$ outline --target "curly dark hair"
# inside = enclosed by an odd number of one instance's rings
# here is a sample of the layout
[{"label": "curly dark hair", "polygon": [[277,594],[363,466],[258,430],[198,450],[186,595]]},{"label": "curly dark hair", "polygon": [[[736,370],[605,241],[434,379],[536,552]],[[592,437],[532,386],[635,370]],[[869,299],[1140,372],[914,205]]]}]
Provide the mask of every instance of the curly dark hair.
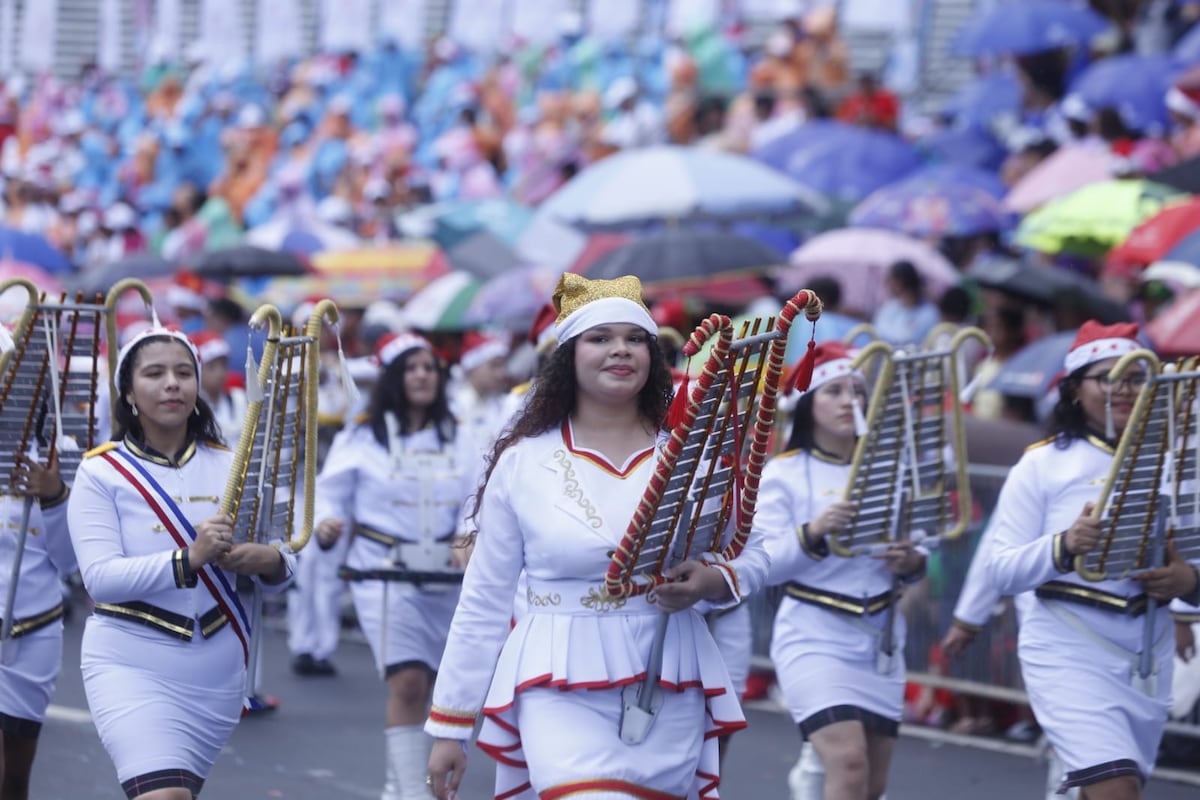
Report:
[{"label": "curly dark hair", "polygon": [[[402,435],[411,433],[408,414],[409,402],[404,389],[404,378],[410,359],[424,348],[414,347],[400,354],[385,367],[373,388],[368,403],[366,424],[370,426],[376,440],[387,449],[389,445],[385,418],[386,412],[392,412],[398,420]],[[438,375],[437,393],[433,402],[426,410],[422,426],[431,424],[435,427],[440,446],[452,442],[456,434],[456,421],[449,409],[447,393],[448,370],[440,358],[432,353]]]},{"label": "curly dark hair", "polygon": [[[160,336],[149,336],[136,343],[124,360],[116,380],[117,396],[112,399],[114,414],[112,441],[119,441],[129,435],[139,442],[144,440],[144,434],[139,417],[135,415],[125,396],[131,391],[133,373],[141,350],[149,343],[170,342],[182,344],[176,337],[164,335]],[[211,408],[201,396],[197,379],[196,411],[187,417],[187,436],[190,441],[203,441],[220,445],[225,443]]]},{"label": "curly dark hair", "polygon": [[[482,500],[483,491],[501,454],[519,440],[538,436],[562,424],[576,407],[577,397],[577,384],[575,370],[575,357],[577,336],[560,345],[550,356],[534,381],[528,401],[511,425],[497,441],[487,461],[486,470],[477,493],[472,518],[477,516]],[[669,367],[656,337],[649,337],[648,342],[650,361],[649,376],[638,397],[638,405],[641,415],[658,427],[662,426],[673,395],[673,382]]]}]

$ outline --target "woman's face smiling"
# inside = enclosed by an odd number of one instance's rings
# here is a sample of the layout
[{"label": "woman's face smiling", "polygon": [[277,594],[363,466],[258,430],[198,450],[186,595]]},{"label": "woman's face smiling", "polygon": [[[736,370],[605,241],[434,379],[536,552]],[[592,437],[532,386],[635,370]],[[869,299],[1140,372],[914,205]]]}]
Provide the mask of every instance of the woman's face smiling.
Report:
[{"label": "woman's face smiling", "polygon": [[125,398],[137,411],[143,429],[148,435],[155,429],[167,431],[185,427],[195,407],[198,388],[196,365],[190,352],[180,341],[151,341],[141,346],[134,355],[131,386]]},{"label": "woman's face smiling", "polygon": [[650,362],[649,334],[639,326],[626,323],[598,325],[583,332],[576,341],[575,369],[579,392],[603,403],[624,403],[636,399],[648,379]]}]

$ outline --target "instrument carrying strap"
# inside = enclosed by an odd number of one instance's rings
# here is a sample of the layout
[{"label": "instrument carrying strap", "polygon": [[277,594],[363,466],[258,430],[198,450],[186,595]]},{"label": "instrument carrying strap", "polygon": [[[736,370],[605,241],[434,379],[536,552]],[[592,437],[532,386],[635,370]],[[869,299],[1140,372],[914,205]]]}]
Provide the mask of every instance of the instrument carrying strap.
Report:
[{"label": "instrument carrying strap", "polygon": [[[1061,621],[1076,631],[1106,652],[1115,657],[1129,662],[1130,668],[1131,684],[1140,686],[1145,693],[1152,696],[1156,694],[1159,665],[1156,659],[1153,663],[1153,670],[1149,681],[1141,682],[1138,675],[1140,654],[1118,645],[1095,631],[1060,601],[1042,598],[1042,604]],[[1162,640],[1161,635],[1154,645],[1155,649]],[[1169,630],[1170,626],[1164,626]]]}]

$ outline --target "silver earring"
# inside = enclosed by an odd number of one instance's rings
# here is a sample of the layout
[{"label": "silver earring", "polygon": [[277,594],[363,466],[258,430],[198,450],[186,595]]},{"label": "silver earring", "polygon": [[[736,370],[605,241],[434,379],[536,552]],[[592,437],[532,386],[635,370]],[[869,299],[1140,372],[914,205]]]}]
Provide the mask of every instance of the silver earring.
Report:
[{"label": "silver earring", "polygon": [[200,413],[198,405],[194,405],[193,412],[195,416],[199,417]]},{"label": "silver earring", "polygon": [[136,418],[139,414],[138,409],[136,405],[131,404],[132,414]]}]

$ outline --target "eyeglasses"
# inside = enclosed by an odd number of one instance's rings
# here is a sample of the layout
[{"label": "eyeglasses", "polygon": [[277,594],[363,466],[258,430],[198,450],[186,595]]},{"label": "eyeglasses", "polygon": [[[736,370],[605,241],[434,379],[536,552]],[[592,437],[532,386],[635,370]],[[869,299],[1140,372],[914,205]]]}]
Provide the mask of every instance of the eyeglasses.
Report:
[{"label": "eyeglasses", "polygon": [[1110,379],[1107,373],[1091,375],[1084,375],[1082,380],[1091,380],[1096,382],[1099,387],[1105,390],[1110,390],[1116,386],[1126,389],[1140,390],[1148,383],[1148,378],[1146,374],[1142,373],[1138,373],[1130,375],[1126,375],[1115,381]]}]

